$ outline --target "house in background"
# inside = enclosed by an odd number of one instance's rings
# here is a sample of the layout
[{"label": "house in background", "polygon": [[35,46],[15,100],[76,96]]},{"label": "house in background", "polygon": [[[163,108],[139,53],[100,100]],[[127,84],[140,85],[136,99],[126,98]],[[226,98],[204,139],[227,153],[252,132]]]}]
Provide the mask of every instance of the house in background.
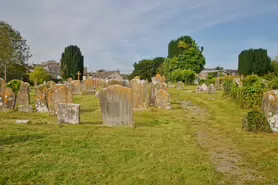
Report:
[{"label": "house in background", "polygon": [[35,64],[34,67],[42,67],[47,71],[50,73],[51,77],[51,79],[55,81],[60,80],[62,79],[60,67],[60,63],[59,63],[54,60],[48,60],[50,61],[43,62],[40,64]]},{"label": "house in background", "polygon": [[238,75],[238,71],[237,70],[227,69],[228,70],[222,69],[223,70],[219,69],[214,69],[216,68],[212,69],[207,68],[203,70],[198,74],[199,79],[207,79],[210,73],[217,73],[218,78],[220,75],[221,77],[220,73],[221,74],[223,75],[221,76],[225,76],[229,75],[234,76]]}]

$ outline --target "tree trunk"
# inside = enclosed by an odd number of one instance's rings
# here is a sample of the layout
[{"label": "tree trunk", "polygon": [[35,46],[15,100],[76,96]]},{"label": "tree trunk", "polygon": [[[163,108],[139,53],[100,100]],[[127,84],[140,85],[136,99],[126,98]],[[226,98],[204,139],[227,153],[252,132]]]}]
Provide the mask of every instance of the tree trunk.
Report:
[{"label": "tree trunk", "polygon": [[5,61],[4,66],[4,79],[7,83],[7,63]]}]

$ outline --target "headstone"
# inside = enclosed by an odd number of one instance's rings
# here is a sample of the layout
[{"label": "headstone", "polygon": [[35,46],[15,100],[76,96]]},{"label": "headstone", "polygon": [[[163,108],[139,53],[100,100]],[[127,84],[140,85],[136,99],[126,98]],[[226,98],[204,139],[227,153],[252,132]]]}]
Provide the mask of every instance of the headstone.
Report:
[{"label": "headstone", "polygon": [[166,91],[167,92],[168,92],[168,88],[167,83],[161,83],[160,86],[160,88]]},{"label": "headstone", "polygon": [[270,127],[274,132],[278,132],[278,90],[273,90],[271,91],[265,92],[263,96],[262,105],[262,109],[265,115],[268,120]]},{"label": "headstone", "polygon": [[156,94],[155,97],[155,105],[159,108],[168,110],[171,109],[170,96],[168,92],[162,89],[159,89]]},{"label": "headstone", "polygon": [[216,90],[222,90],[220,80],[219,78],[216,78],[215,85]]},{"label": "headstone", "polygon": [[0,92],[2,88],[3,90],[6,86],[6,83],[4,79],[0,78]]},{"label": "headstone", "polygon": [[58,110],[59,103],[73,103],[73,99],[72,90],[70,86],[64,85],[56,85],[52,88],[48,89],[47,96],[47,103],[50,115],[51,114],[57,114]]},{"label": "headstone", "polygon": [[180,80],[177,84],[177,89],[179,90],[183,90],[184,88],[184,83],[181,81]]},{"label": "headstone", "polygon": [[85,91],[93,91],[94,90],[93,83],[93,79],[89,78],[85,80],[84,81],[84,87]]},{"label": "headstone", "polygon": [[235,78],[234,77],[233,82],[239,86],[237,87],[242,87],[243,85],[240,79],[241,78]]},{"label": "headstone", "polygon": [[30,121],[31,120],[16,120],[16,124],[28,124]]},{"label": "headstone", "polygon": [[47,101],[47,93],[48,89],[46,85],[40,85],[36,90],[36,108],[37,112],[48,112]]},{"label": "headstone", "polygon": [[21,105],[29,105],[30,103],[30,87],[29,89],[30,85],[26,82],[22,82],[21,80],[20,87],[20,88],[16,97],[16,106]]},{"label": "headstone", "polygon": [[133,115],[133,107],[132,92],[131,88],[124,87],[120,85],[111,85],[99,92],[99,96],[102,114],[103,124],[106,126],[127,126],[132,127],[134,126]]},{"label": "headstone", "polygon": [[202,86],[198,86],[196,90],[196,93],[202,93],[203,91]]},{"label": "headstone", "polygon": [[78,77],[79,82],[80,80],[80,78],[81,74],[79,70],[78,73],[76,74]]},{"label": "headstone", "polygon": [[0,112],[2,112],[9,111],[14,109],[15,102],[15,98],[16,98],[15,94],[12,90],[11,88],[7,87],[5,88],[3,88],[0,92]]},{"label": "headstone", "polygon": [[144,80],[134,79],[130,81],[130,86],[132,90],[133,108],[138,109],[143,109],[148,108],[149,102],[148,86],[148,82]]},{"label": "headstone", "polygon": [[72,78],[68,78],[67,81],[67,83],[70,83],[74,80]]},{"label": "headstone", "polygon": [[38,87],[37,82],[38,81],[34,80],[34,88],[37,88]]},{"label": "headstone", "polygon": [[56,85],[55,82],[51,81],[48,81],[46,84],[48,88],[52,88]]},{"label": "headstone", "polygon": [[81,94],[82,94],[82,90],[80,81],[76,80],[74,81],[72,81],[71,84],[72,88],[72,92],[74,95]]},{"label": "headstone", "polygon": [[152,83],[156,84],[159,83],[165,83],[165,76],[160,76],[162,75],[158,74],[156,76],[152,78]]},{"label": "headstone", "polygon": [[194,85],[199,85],[200,81],[199,78],[195,78],[193,82]]},{"label": "headstone", "polygon": [[202,84],[202,89],[203,91],[207,91],[208,89],[207,85],[206,84]]},{"label": "headstone", "polygon": [[215,94],[216,92],[216,90],[213,84],[210,84],[208,88],[208,94]]},{"label": "headstone", "polygon": [[78,124],[80,123],[80,104],[66,103],[59,103],[58,106],[58,114],[57,112],[58,123]]},{"label": "headstone", "polygon": [[33,107],[30,105],[19,105],[18,107],[18,111],[21,112],[29,113],[33,113]]}]

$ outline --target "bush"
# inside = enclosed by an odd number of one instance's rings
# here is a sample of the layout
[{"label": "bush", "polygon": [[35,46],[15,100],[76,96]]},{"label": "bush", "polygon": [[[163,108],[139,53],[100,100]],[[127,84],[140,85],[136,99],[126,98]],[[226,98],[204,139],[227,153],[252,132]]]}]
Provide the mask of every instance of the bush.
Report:
[{"label": "bush", "polygon": [[181,81],[186,83],[187,84],[192,84],[194,80],[196,75],[194,71],[188,70],[182,70],[178,69],[173,71],[171,76],[171,80],[176,82]]},{"label": "bush", "polygon": [[276,78],[272,79],[269,83],[269,90],[277,90],[278,88],[278,78]]},{"label": "bush", "polygon": [[246,117],[243,118],[242,125],[242,129],[247,130],[245,131],[256,132],[272,132],[272,131],[268,122],[264,114],[255,110],[251,110],[253,111],[249,111]]},{"label": "bush", "polygon": [[8,81],[7,87],[10,87],[15,94],[17,94],[20,89],[21,81],[22,80],[13,80],[9,82]]},{"label": "bush", "polygon": [[40,67],[36,67],[32,73],[30,75],[30,79],[31,83],[34,83],[34,81],[37,81],[38,84],[42,84],[44,81],[48,81],[52,78],[51,77],[48,71],[47,72],[44,68]]}]

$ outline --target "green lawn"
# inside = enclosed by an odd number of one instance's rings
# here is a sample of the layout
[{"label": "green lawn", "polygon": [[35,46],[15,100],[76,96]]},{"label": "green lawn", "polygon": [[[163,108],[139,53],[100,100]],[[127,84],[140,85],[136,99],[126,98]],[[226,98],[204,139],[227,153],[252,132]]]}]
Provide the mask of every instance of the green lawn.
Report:
[{"label": "green lawn", "polygon": [[[75,103],[81,103],[81,125],[58,125],[56,117],[50,116],[46,113],[38,113],[28,114],[16,112],[8,113],[0,113],[0,184],[168,184],[235,184],[239,176],[227,173],[220,173],[212,157],[213,152],[217,150],[217,144],[225,149],[225,142],[219,142],[219,140],[227,139],[230,149],[241,156],[243,163],[238,164],[241,171],[247,171],[253,169],[265,178],[258,180],[247,180],[243,183],[256,184],[278,184],[278,134],[257,134],[241,131],[241,120],[247,111],[240,109],[229,100],[222,99],[219,91],[217,95],[197,94],[190,92],[191,87],[186,90],[178,91],[174,89],[169,90],[171,94],[173,110],[165,111],[151,108],[147,111],[141,111],[135,112],[135,118],[136,128],[109,128],[101,126],[101,113],[98,99],[92,95],[75,96]],[[207,114],[196,113],[196,111],[183,109],[180,103],[185,100],[190,101],[204,110]],[[201,145],[198,136],[200,130],[204,132],[208,132],[209,144]],[[18,125],[14,122],[18,119],[28,119],[32,122],[28,125]],[[32,92],[32,101],[35,96]],[[212,134],[217,132],[217,137]],[[213,96],[214,100],[208,99]],[[211,145],[216,143],[216,147]]]}]

